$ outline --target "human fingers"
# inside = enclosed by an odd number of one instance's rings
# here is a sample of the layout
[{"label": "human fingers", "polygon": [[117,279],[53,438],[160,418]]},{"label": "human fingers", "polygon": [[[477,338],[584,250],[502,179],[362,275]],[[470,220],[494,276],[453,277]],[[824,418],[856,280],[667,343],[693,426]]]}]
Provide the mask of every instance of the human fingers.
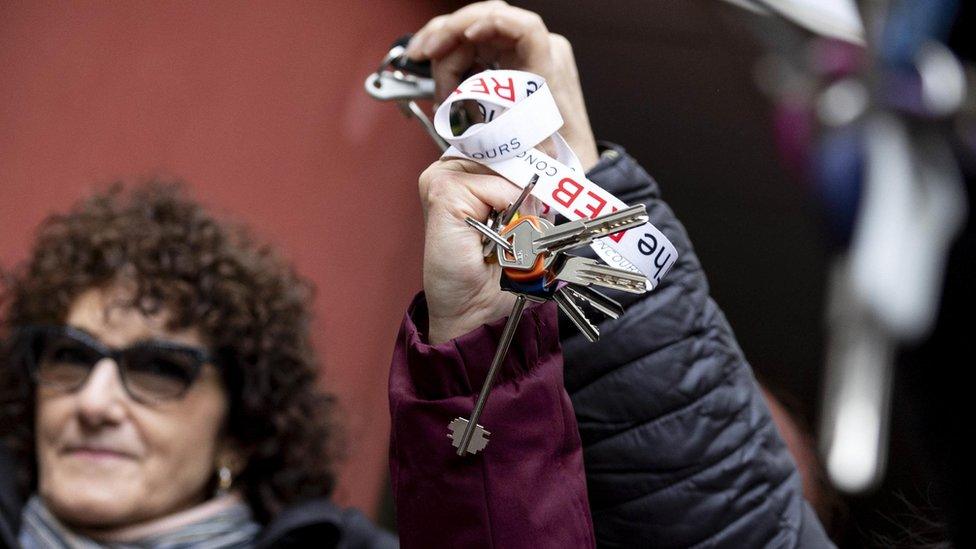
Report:
[{"label": "human fingers", "polygon": [[432,74],[435,84],[435,102],[442,102],[460,83],[475,61],[476,55],[476,49],[474,45],[469,43],[462,43],[442,58],[432,63]]},{"label": "human fingers", "polygon": [[533,12],[512,6],[500,1],[490,1],[471,4],[451,14],[434,18],[415,35],[408,46],[407,55],[416,60],[428,59],[437,60],[448,54],[461,43],[484,43],[491,40],[498,46],[508,45],[520,56],[523,63],[545,62],[548,31],[540,16]]},{"label": "human fingers", "polygon": [[[484,63],[497,63],[501,68],[526,70],[532,72],[544,73],[549,67],[549,47],[548,32],[541,20],[535,13],[505,5],[492,11],[489,16],[475,20],[447,50],[439,47],[432,55],[432,71],[435,82],[435,99],[441,102],[464,78],[476,61]],[[457,20],[451,16],[440,27],[440,34],[454,32],[454,26],[467,24],[468,18]]]},{"label": "human fingers", "polygon": [[425,42],[435,29],[437,29],[443,25],[445,20],[449,17],[449,14],[444,14],[433,18],[417,31],[413,35],[407,45],[405,54],[409,58],[415,61],[422,61],[428,59],[423,53]]},{"label": "human fingers", "polygon": [[[485,17],[472,22],[463,31],[464,39],[473,44],[491,44],[504,58],[494,59],[510,68],[534,71],[544,70],[549,62],[549,32],[540,16],[534,12],[511,6],[491,10]],[[446,47],[437,42],[428,45],[433,59]],[[445,24],[446,28],[466,23],[449,20]]]},{"label": "human fingers", "polygon": [[[421,60],[432,59],[428,53],[428,45],[434,45],[441,49],[452,41],[460,40],[463,29],[469,26],[479,18],[487,15],[490,11],[507,4],[499,0],[489,0],[491,1],[473,3],[450,14],[441,15],[433,18],[419,30],[415,33],[407,47],[406,55],[414,60]],[[454,23],[448,27],[449,21]]]},{"label": "human fingers", "polygon": [[502,210],[518,197],[520,190],[512,184],[479,164],[469,161],[457,159],[438,160],[420,175],[419,182],[419,191],[425,216],[429,216],[432,211],[439,211],[461,220],[468,216],[483,220],[490,209]]}]

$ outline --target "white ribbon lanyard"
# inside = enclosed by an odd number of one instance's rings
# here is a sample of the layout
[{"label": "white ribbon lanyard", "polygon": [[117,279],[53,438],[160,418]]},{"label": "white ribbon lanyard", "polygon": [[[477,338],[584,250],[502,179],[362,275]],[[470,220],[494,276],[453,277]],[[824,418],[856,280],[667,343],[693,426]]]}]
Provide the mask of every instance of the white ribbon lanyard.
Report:
[{"label": "white ribbon lanyard", "polygon": [[[441,157],[465,158],[481,163],[522,189],[535,174],[540,177],[531,194],[568,219],[591,218],[625,208],[626,204],[587,178],[577,157],[557,131],[564,123],[544,78],[528,72],[509,70],[483,71],[465,80],[436,110],[434,126],[438,134],[452,146]],[[649,279],[649,287],[653,290],[678,258],[675,247],[660,230],[649,223],[638,227],[593,241],[590,245],[599,256],[610,265],[644,274]],[[484,112],[486,122],[472,125],[460,136],[453,135],[450,122],[451,104],[466,100],[474,100]],[[557,159],[534,147],[551,136],[556,146]]]}]

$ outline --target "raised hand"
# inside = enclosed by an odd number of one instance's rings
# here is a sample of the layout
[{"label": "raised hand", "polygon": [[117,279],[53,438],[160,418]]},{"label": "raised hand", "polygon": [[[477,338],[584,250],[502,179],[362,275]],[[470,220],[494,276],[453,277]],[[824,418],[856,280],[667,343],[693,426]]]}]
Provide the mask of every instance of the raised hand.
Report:
[{"label": "raised hand", "polygon": [[463,79],[466,73],[477,64],[497,63],[499,68],[523,70],[544,76],[549,84],[565,123],[560,133],[576,153],[585,169],[592,167],[598,160],[597,148],[587,114],[571,44],[561,35],[550,33],[540,17],[535,13],[509,5],[502,1],[493,0],[471,4],[452,13],[433,18],[415,34],[408,46],[407,55],[414,60],[431,60],[433,76],[436,82],[436,99],[441,102]]}]

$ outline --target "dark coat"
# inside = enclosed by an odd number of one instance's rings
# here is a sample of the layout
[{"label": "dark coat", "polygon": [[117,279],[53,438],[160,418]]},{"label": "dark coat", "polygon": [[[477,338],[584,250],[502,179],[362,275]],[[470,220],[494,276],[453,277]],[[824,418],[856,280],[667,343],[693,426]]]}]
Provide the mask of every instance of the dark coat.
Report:
[{"label": "dark coat", "polygon": [[480,423],[491,432],[488,448],[477,456],[457,457],[442,436],[453,417],[467,417],[495,349],[503,321],[491,323],[440,346],[425,345],[425,302],[419,295],[402,323],[391,370],[391,472],[403,547],[528,548],[601,546],[606,547],[831,547],[831,543],[802,494],[799,473],[774,424],[760,390],[725,318],[709,294],[707,281],[683,227],[662,200],[656,183],[620,148],[611,149],[588,175],[628,204],[646,203],[651,221],[672,240],[681,257],[656,291],[641,296],[615,295],[629,307],[623,318],[601,324],[602,339],[596,344],[587,343],[570,324],[561,327],[563,354],[555,337],[556,314],[552,304],[529,308],[518,328]]},{"label": "dark coat", "polygon": [[645,203],[652,223],[674,243],[680,257],[658,288],[646,295],[611,294],[628,308],[620,319],[600,324],[601,341],[590,345],[568,321],[560,325],[565,361],[565,385],[571,397],[583,445],[590,504],[598,546],[611,548],[712,546],[725,547],[819,547],[832,545],[803,496],[798,471],[774,425],[749,366],[719,306],[710,298],[708,282],[684,228],[661,197],[659,185],[621,148],[606,143],[607,149],[587,177],[628,204]]}]

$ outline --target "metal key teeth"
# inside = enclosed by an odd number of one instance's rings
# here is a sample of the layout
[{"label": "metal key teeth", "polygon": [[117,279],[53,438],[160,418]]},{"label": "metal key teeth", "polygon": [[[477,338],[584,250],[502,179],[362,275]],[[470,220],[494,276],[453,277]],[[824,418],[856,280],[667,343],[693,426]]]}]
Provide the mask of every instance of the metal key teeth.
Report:
[{"label": "metal key teeth", "polygon": [[646,284],[642,281],[633,281],[614,276],[608,276],[597,274],[591,276],[595,284],[605,287],[618,289],[638,293],[642,293],[646,291]]},{"label": "metal key teeth", "polygon": [[643,293],[648,290],[645,276],[641,274],[603,264],[593,259],[575,256],[563,256],[563,259],[553,273],[556,279],[582,286],[595,285],[610,289],[619,290],[632,293]]},{"label": "metal key teeth", "polygon": [[605,295],[589,287],[572,284],[567,284],[564,288],[567,294],[576,300],[585,302],[611,319],[617,319],[625,312],[621,304]]},{"label": "metal key teeth", "polygon": [[617,232],[616,230],[621,227],[646,223],[649,219],[646,213],[646,208],[641,204],[616,212],[606,215],[604,220],[600,221],[601,217],[588,221],[588,232],[599,234]]},{"label": "metal key teeth", "polygon": [[553,297],[559,308],[574,324],[589,342],[596,342],[599,338],[599,329],[587,318],[582,310],[574,300],[572,295],[565,287],[558,290]]},{"label": "metal key teeth", "polygon": [[612,233],[617,232],[617,229],[621,227],[645,223],[650,219],[645,215],[641,215],[630,218],[627,218],[619,222],[608,224],[605,229],[594,229],[594,232],[599,233]]},{"label": "metal key teeth", "polygon": [[602,215],[592,219],[580,219],[559,225],[546,231],[533,241],[532,246],[535,253],[549,252],[555,253],[572,249],[588,244],[596,239],[639,226],[648,222],[649,218],[646,213],[646,208],[642,203],[619,211]]}]

